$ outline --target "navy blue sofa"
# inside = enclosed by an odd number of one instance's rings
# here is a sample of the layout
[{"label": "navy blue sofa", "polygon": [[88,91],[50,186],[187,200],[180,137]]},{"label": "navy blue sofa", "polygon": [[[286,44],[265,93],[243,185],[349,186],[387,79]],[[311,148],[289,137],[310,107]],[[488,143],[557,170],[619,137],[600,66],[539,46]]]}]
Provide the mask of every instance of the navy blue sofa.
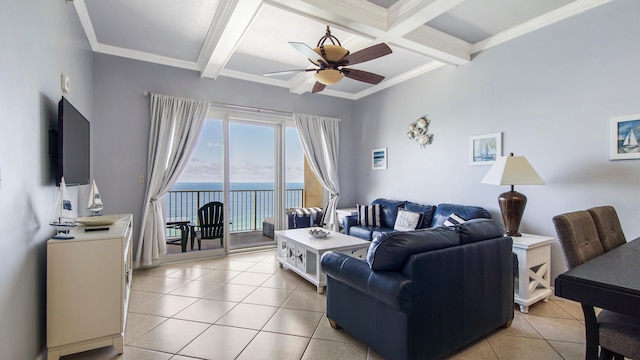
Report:
[{"label": "navy blue sofa", "polygon": [[392,360],[421,359],[438,359],[474,341],[501,326],[509,327],[514,315],[514,302],[512,262],[512,238],[504,236],[504,227],[493,220],[479,219],[466,222],[453,228],[443,226],[430,229],[405,232],[385,233],[374,239],[370,247],[366,261],[337,252],[326,252],[321,259],[321,268],[327,275],[327,316],[333,328],[342,328],[386,358]]},{"label": "navy blue sofa", "polygon": [[479,218],[484,218],[491,219],[491,214],[485,209],[478,206],[469,206],[443,203],[438,205],[424,205],[411,202],[380,198],[371,202],[371,204],[378,204],[382,207],[380,216],[381,226],[364,226],[358,224],[358,215],[353,215],[345,216],[343,220],[344,233],[353,236],[370,241],[375,238],[378,234],[394,232],[394,228],[399,209],[404,209],[414,212],[422,213],[423,217],[418,229],[423,229],[441,226],[450,215],[454,213],[467,220]]}]

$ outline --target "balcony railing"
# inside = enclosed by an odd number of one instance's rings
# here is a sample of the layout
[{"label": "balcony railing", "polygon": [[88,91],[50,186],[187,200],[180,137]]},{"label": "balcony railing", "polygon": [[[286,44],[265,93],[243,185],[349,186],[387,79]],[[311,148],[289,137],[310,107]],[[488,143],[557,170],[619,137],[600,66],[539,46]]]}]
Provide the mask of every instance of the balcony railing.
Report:
[{"label": "balcony railing", "polygon": [[[265,218],[274,218],[274,190],[230,190],[229,220],[230,232],[253,231],[262,230],[262,223]],[[223,202],[223,191],[217,190],[191,190],[187,191],[169,191],[166,196],[166,218],[186,218],[195,224],[197,220],[197,210],[203,205],[213,201]],[[286,189],[286,208],[299,207],[303,206],[304,189]],[[177,230],[167,229],[167,237],[178,236]]]}]

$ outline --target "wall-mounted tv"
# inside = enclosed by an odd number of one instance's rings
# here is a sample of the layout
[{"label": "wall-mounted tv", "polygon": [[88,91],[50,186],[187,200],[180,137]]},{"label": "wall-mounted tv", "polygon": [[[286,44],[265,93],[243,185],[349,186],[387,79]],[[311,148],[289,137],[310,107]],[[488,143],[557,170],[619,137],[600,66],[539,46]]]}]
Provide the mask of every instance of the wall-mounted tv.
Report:
[{"label": "wall-mounted tv", "polygon": [[56,185],[60,185],[60,181],[63,176],[67,185],[80,185],[89,184],[90,180],[90,122],[63,96],[58,105],[58,113],[57,124],[53,123],[49,132],[49,151],[52,162],[52,168],[54,173]]}]

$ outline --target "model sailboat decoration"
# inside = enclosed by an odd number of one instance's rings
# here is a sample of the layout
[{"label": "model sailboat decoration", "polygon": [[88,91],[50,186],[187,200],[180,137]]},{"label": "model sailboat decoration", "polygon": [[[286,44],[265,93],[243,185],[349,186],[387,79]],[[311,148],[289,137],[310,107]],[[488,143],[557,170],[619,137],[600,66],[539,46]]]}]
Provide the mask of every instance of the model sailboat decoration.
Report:
[{"label": "model sailboat decoration", "polygon": [[72,204],[67,191],[64,179],[62,177],[60,184],[56,202],[53,214],[53,218],[49,225],[58,231],[54,239],[73,239],[74,237],[68,233],[69,231],[76,226],[75,219],[72,209]]},{"label": "model sailboat decoration", "polygon": [[95,179],[92,181],[91,188],[88,203],[88,210],[92,212],[92,216],[96,216],[100,215],[103,208],[103,204],[96,184]]}]

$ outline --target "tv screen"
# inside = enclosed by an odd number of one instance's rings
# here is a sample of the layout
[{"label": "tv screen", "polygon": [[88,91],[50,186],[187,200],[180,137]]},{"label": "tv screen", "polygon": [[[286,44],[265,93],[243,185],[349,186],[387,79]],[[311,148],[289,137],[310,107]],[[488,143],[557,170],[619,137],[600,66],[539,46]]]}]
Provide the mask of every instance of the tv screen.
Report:
[{"label": "tv screen", "polygon": [[50,155],[54,161],[55,175],[56,185],[59,185],[63,176],[67,185],[80,185],[89,184],[90,180],[90,122],[63,96],[58,105],[58,120],[57,129],[51,129],[50,134]]}]

